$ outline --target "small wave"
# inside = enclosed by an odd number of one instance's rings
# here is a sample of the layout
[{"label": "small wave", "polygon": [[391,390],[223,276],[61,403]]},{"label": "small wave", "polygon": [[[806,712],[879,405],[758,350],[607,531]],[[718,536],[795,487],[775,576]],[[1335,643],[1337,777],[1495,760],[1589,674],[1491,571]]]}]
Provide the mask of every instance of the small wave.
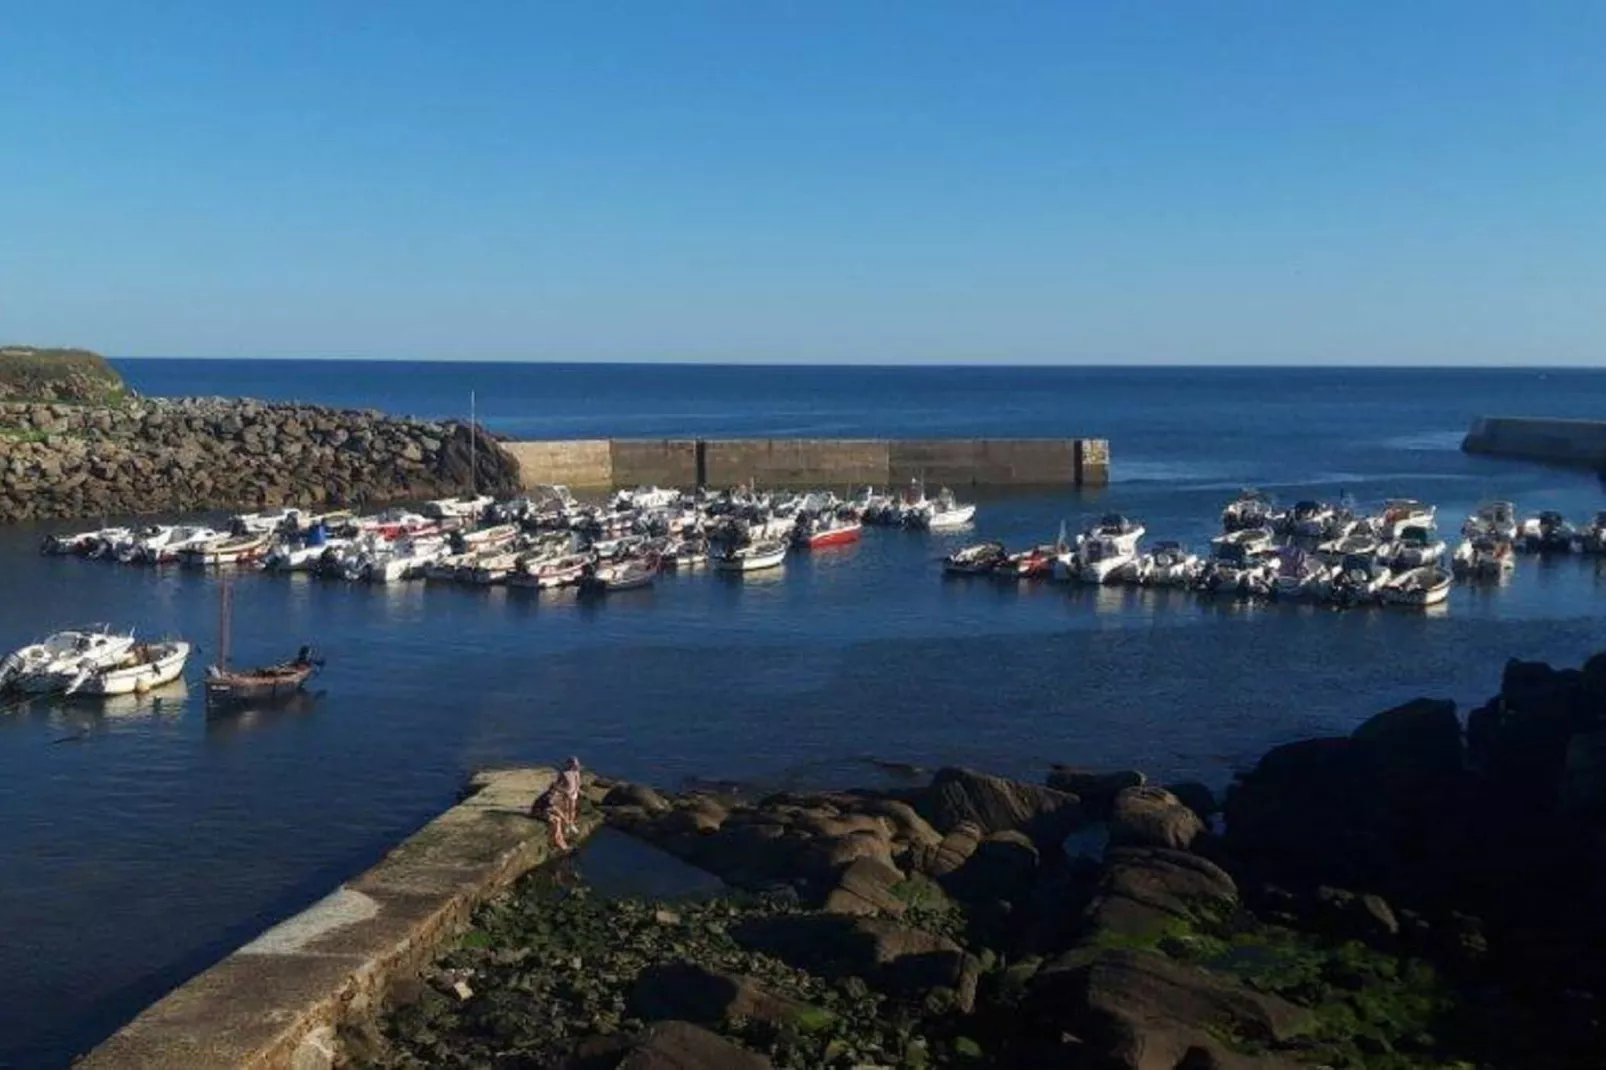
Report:
[{"label": "small wave", "polygon": [[1383,440],[1382,444],[1385,448],[1422,452],[1448,452],[1459,451],[1466,432],[1460,429],[1421,432],[1391,437]]}]

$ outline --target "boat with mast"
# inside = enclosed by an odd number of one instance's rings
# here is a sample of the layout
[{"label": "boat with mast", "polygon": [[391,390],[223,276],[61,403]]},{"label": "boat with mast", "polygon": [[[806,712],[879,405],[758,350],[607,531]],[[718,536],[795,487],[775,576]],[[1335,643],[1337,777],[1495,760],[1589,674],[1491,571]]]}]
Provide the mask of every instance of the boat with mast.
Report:
[{"label": "boat with mast", "polygon": [[322,659],[315,658],[311,646],[303,645],[293,660],[245,670],[230,670],[228,666],[232,613],[233,590],[231,582],[225,578],[220,583],[219,637],[217,662],[206,670],[205,689],[207,704],[215,706],[226,706],[280,698],[298,692],[323,664]]}]

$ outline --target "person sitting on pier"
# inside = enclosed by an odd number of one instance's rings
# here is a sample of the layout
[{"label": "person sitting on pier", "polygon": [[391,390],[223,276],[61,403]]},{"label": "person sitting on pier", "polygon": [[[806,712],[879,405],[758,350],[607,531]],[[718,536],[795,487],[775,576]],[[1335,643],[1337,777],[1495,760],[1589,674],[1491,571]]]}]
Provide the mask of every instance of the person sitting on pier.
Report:
[{"label": "person sitting on pier", "polygon": [[565,834],[565,822],[561,782],[561,778],[556,778],[532,803],[530,816],[547,824],[551,833],[553,845],[560,852],[568,851],[569,847]]}]

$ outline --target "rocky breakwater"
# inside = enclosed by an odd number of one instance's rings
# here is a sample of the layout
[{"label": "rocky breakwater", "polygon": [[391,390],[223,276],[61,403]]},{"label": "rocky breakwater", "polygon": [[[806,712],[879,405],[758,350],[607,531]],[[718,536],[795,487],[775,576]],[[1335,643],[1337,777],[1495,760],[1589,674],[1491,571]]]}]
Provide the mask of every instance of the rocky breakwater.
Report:
[{"label": "rocky breakwater", "polygon": [[518,465],[487,433],[459,424],[393,418],[372,410],[347,410],[246,400],[196,398],[192,399],[133,399],[101,406],[32,402],[0,403],[0,522],[286,506],[350,506],[434,498],[462,493],[473,482],[485,493],[515,493],[519,485]]}]

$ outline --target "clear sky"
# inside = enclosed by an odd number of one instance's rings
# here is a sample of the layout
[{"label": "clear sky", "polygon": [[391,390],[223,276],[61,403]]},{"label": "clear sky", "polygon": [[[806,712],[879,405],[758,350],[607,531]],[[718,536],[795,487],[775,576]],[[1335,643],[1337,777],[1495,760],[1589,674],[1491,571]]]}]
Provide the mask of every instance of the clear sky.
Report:
[{"label": "clear sky", "polygon": [[925,0],[470,2],[13,2],[0,5],[0,340],[86,345],[115,355],[423,357],[476,359],[1103,362],[1601,363],[1606,360],[1606,1],[1180,0],[1027,3]]}]

